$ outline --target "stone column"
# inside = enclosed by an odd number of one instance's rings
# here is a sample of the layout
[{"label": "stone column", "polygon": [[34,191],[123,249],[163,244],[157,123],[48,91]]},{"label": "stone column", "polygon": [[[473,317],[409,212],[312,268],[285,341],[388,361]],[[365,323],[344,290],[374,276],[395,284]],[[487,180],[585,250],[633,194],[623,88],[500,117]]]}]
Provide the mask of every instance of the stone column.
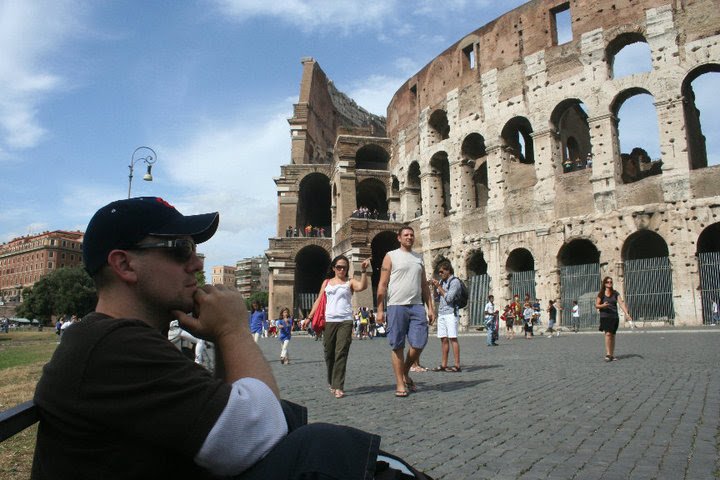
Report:
[{"label": "stone column", "polygon": [[555,157],[553,153],[555,150],[555,136],[551,129],[544,130],[531,133],[533,139],[535,163],[535,167],[537,182],[534,188],[534,198],[539,209],[552,208],[555,198]]},{"label": "stone column", "polygon": [[691,199],[689,175],[689,167],[688,148],[684,123],[684,113],[683,102],[681,98],[655,102],[660,133],[660,147],[662,164],[662,179],[664,198],[666,202],[673,202]]},{"label": "stone column", "polygon": [[487,159],[489,196],[487,210],[489,215],[492,211],[496,213],[502,212],[505,206],[505,193],[507,189],[505,180],[506,170],[504,166],[504,153],[501,146],[493,146],[487,148]]},{"label": "stone column", "polygon": [[422,210],[424,221],[431,221],[435,219],[444,217],[444,210],[442,194],[442,185],[440,175],[435,173],[422,173],[420,179],[421,179],[422,203]]},{"label": "stone column", "polygon": [[609,212],[617,208],[615,193],[616,179],[620,178],[621,168],[619,142],[617,131],[617,121],[613,114],[607,114],[587,119],[590,129],[590,135],[594,153],[591,180],[596,211],[602,213]]}]

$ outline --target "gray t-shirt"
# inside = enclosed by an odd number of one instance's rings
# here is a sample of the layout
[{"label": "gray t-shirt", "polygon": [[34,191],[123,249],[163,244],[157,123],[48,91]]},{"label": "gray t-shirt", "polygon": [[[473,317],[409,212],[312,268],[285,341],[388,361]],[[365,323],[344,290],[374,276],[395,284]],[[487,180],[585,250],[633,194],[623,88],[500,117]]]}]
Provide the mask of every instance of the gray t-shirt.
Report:
[{"label": "gray t-shirt", "polygon": [[392,263],[392,267],[388,287],[388,294],[387,305],[408,305],[423,304],[421,286],[424,264],[421,255],[414,252],[409,252],[399,249],[388,252]]}]

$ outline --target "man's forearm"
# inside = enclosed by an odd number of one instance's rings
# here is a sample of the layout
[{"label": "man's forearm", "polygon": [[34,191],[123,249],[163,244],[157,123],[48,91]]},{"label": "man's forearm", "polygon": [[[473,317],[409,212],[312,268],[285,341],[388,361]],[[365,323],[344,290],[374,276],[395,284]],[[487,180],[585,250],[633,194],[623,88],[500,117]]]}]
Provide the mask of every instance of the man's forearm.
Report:
[{"label": "man's forearm", "polygon": [[223,378],[228,383],[232,383],[241,378],[255,378],[266,384],[278,398],[280,398],[279,389],[273,375],[270,367],[260,349],[249,334],[239,331],[232,333],[226,334],[216,340],[224,373]]}]

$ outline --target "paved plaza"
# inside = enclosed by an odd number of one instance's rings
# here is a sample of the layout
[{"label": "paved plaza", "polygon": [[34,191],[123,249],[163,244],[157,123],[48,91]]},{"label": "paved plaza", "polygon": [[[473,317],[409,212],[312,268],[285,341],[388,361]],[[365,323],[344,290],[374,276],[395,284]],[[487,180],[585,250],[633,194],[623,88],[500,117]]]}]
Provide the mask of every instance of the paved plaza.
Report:
[{"label": "paved plaza", "polygon": [[[385,339],[352,341],[344,399],[336,399],[330,395],[325,379],[322,344],[304,336],[295,336],[290,345],[291,365],[279,364],[280,343],[274,338],[259,341],[276,374],[284,398],[309,406],[309,422],[342,423],[382,435],[381,449],[400,455],[436,479],[705,479],[720,478],[720,326],[697,329],[625,331],[618,332],[615,362],[605,363],[601,332],[562,333],[561,337],[507,340],[501,336],[499,347],[486,347],[484,335],[460,336],[462,373],[414,373],[418,391],[407,398],[395,398],[389,348]],[[440,357],[439,341],[432,336],[421,360],[425,367],[438,366]]]}]

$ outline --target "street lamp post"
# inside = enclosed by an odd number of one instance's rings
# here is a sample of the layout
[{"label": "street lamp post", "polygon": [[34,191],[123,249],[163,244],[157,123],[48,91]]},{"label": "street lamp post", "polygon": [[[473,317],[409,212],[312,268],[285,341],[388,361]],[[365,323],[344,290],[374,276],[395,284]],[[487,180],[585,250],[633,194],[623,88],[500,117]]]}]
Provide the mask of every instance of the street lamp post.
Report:
[{"label": "street lamp post", "polygon": [[[153,179],[151,172],[152,166],[157,160],[157,154],[152,148],[144,146],[136,148],[131,157],[129,168],[128,198],[131,198],[131,188],[133,176],[134,166],[138,161],[144,162],[147,166],[147,171],[143,178],[146,181],[152,181]],[[145,152],[146,156],[140,156]]]}]

